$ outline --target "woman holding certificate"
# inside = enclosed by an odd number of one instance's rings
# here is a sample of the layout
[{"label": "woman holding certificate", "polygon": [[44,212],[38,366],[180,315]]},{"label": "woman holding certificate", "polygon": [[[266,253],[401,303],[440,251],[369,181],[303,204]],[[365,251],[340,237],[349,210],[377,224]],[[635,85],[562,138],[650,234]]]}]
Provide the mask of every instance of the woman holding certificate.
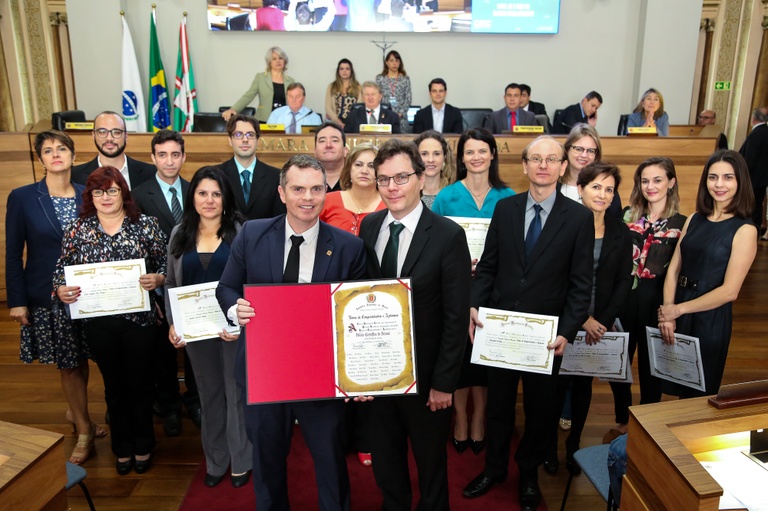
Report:
[{"label": "woman holding certificate", "polygon": [[[516,194],[500,179],[497,146],[494,136],[486,128],[469,129],[461,135],[457,147],[457,163],[456,182],[440,191],[435,199],[432,209],[435,213],[445,216],[483,218],[490,219],[499,200]],[[472,347],[468,340],[462,372],[454,397],[455,418],[453,446],[460,455],[468,446],[476,454],[480,453],[485,445],[485,408],[487,400],[487,379],[485,367],[470,363]],[[473,403],[473,414],[471,422],[467,415],[467,404],[471,388]],[[478,260],[473,260],[473,269]]]},{"label": "woman holding certificate", "polygon": [[78,442],[69,459],[72,463],[81,464],[89,457],[94,447],[94,437],[106,437],[106,431],[92,423],[88,412],[87,397],[87,386],[89,374],[88,351],[79,325],[68,318],[65,310],[60,307],[52,308],[50,280],[61,251],[61,240],[68,225],[75,220],[82,202],[83,186],[71,182],[71,171],[75,158],[74,143],[68,134],[52,130],[39,133],[35,138],[34,147],[45,172],[45,177],[37,183],[13,190],[8,196],[6,220],[6,279],[7,299],[11,317],[21,326],[20,359],[25,363],[31,363],[37,359],[42,363],[58,365],[62,387],[69,406],[65,419],[72,424],[78,435]]},{"label": "woman holding certificate", "polygon": [[732,321],[732,302],[736,300],[744,280],[756,255],[758,232],[751,220],[752,208],[756,207],[747,164],[738,152],[731,150],[719,150],[710,157],[701,176],[697,195],[696,212],[687,221],[671,261],[664,285],[663,304],[658,311],[659,328],[665,343],[673,345],[675,332],[699,338],[705,383],[705,392],[665,381],[662,382],[662,392],[685,398],[716,394],[720,388],[730,341]]},{"label": "woman holding certificate", "polygon": [[[61,254],[53,275],[53,291],[61,303],[71,306],[81,298],[88,298],[91,305],[103,295],[97,309],[115,310],[114,314],[82,319],[88,347],[102,374],[105,387],[105,398],[110,419],[112,450],[117,458],[116,471],[123,476],[133,469],[140,474],[150,469],[152,450],[155,444],[152,409],[153,393],[152,361],[155,351],[153,344],[155,333],[154,290],[164,285],[166,268],[165,237],[156,218],[142,215],[131,196],[126,182],[119,170],[113,167],[100,167],[89,176],[83,194],[83,204],[79,217],[65,232]],[[108,276],[124,270],[126,266],[111,263],[142,259],[147,271],[138,277],[137,295],[149,300],[145,311],[120,310],[120,306],[133,296],[115,297],[108,293],[113,280]],[[99,263],[100,274],[95,268],[88,272],[103,276],[94,282],[100,293],[93,292],[83,295],[84,288],[65,282],[65,268],[90,263]]]},{"label": "woman holding certificate", "polygon": [[[651,375],[647,345],[646,327],[657,327],[656,309],[662,303],[664,279],[686,218],[679,213],[678,185],[674,163],[669,158],[655,157],[646,160],[639,165],[634,174],[634,186],[630,196],[630,206],[623,211],[622,219],[629,228],[633,244],[632,287],[619,315],[623,330],[629,333],[629,345],[630,363],[637,348],[639,358],[640,404],[659,402],[661,398],[660,380]],[[631,384],[612,382],[611,386],[614,397],[616,427],[610,429],[604,438],[605,444],[626,432],[629,415],[628,409],[632,404]]]},{"label": "woman holding certificate", "polygon": [[[588,165],[580,172],[577,183],[579,195],[584,206],[591,210],[594,216],[595,237],[593,254],[594,258],[592,296],[588,310],[589,316],[582,326],[586,334],[586,344],[593,345],[600,343],[606,333],[610,331],[621,306],[631,288],[632,243],[629,230],[622,222],[606,213],[616,193],[621,180],[618,168],[610,163],[597,162]],[[571,400],[572,426],[566,442],[566,460],[568,470],[575,475],[581,474],[581,469],[572,456],[579,449],[580,437],[585,425],[592,397],[592,376],[561,376],[561,397],[568,385],[564,383],[569,377],[572,383]]]},{"label": "woman holding certificate", "polygon": [[427,130],[416,137],[414,140],[422,160],[425,165],[425,180],[422,192],[422,201],[430,210],[438,193],[453,181],[455,174],[455,166],[452,153],[449,145],[441,133],[434,130]]},{"label": "woman holding certificate", "polygon": [[[177,334],[171,309],[171,300],[166,298],[166,313],[170,327],[169,340],[177,349],[186,346],[198,385],[202,411],[202,444],[205,455],[207,473],[204,481],[206,486],[213,487],[219,484],[231,466],[231,484],[238,489],[247,483],[252,465],[252,448],[246,436],[241,397],[234,380],[234,368],[236,349],[237,336],[221,330],[218,337],[187,343]],[[203,167],[196,172],[191,181],[181,223],[173,229],[168,248],[168,277],[166,281],[166,294],[170,288],[218,281],[229,257],[231,243],[240,228],[240,217],[227,181],[216,167]]]}]

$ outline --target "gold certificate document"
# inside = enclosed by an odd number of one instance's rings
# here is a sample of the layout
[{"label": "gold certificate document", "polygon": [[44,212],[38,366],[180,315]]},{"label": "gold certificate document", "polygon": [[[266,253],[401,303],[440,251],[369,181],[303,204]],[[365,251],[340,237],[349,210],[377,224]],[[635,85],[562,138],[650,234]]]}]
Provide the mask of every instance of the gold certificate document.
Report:
[{"label": "gold certificate document", "polygon": [[598,343],[591,345],[586,344],[586,331],[578,331],[573,343],[567,343],[559,372],[560,375],[573,375],[582,376],[605,377],[621,381],[626,379],[628,360],[628,346],[629,334],[624,332],[607,332]]},{"label": "gold certificate document", "polygon": [[360,395],[371,395],[416,393],[416,373],[410,280],[401,279],[341,284],[333,293],[334,345],[337,397]]},{"label": "gold certificate document", "polygon": [[481,307],[478,312],[480,322],[485,326],[476,329],[471,359],[472,363],[507,369],[546,374],[552,374],[554,352],[546,347],[556,339],[559,317],[552,316],[513,312]]},{"label": "gold certificate document", "polygon": [[139,281],[140,276],[146,273],[144,258],[140,259],[68,266],[64,268],[66,286],[80,286],[81,294],[78,300],[69,306],[72,319],[80,319],[146,311],[150,310],[149,293],[142,288]]},{"label": "gold certificate document", "polygon": [[484,249],[485,241],[491,220],[483,218],[455,217],[447,217],[460,225],[465,231],[466,236],[469,249],[472,260],[480,259]]},{"label": "gold certificate document", "polygon": [[[698,338],[675,333],[675,342],[671,345],[664,344],[661,335],[660,330],[656,328],[646,327],[651,374],[656,377],[706,392],[700,346]],[[711,389],[711,392],[716,393],[718,389]]]},{"label": "gold certificate document", "polygon": [[187,343],[205,339],[218,338],[219,331],[226,330],[233,334],[239,333],[240,328],[230,326],[216,298],[215,293],[218,281],[168,289],[169,299],[176,333]]}]

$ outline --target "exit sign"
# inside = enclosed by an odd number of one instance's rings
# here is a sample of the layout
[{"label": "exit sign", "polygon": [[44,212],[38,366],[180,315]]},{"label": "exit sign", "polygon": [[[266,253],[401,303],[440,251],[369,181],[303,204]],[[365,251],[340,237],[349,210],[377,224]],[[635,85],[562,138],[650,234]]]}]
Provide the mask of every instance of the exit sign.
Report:
[{"label": "exit sign", "polygon": [[715,90],[723,91],[727,91],[731,90],[731,81],[716,81],[714,87]]}]

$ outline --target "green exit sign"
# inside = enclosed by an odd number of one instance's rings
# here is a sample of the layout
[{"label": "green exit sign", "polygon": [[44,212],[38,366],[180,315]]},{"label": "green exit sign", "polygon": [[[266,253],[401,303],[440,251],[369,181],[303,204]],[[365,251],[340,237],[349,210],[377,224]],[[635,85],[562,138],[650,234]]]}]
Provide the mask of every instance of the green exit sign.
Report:
[{"label": "green exit sign", "polygon": [[727,91],[731,90],[731,81],[716,81],[714,86],[715,90],[723,91]]}]

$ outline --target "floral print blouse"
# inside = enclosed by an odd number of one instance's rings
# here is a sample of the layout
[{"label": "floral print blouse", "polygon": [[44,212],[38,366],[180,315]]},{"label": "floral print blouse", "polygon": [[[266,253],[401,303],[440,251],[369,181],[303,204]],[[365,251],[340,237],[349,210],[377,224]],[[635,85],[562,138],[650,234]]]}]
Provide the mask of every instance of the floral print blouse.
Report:
[{"label": "floral print blouse", "polygon": [[410,131],[408,122],[407,113],[410,107],[412,99],[410,77],[401,75],[394,79],[384,75],[377,75],[376,81],[382,91],[383,97],[383,102],[389,104],[394,112],[401,116],[401,129],[402,133],[407,133]]},{"label": "floral print blouse", "polygon": [[[62,253],[57,263],[53,278],[54,299],[56,299],[55,290],[65,284],[64,267],[73,265],[144,258],[147,273],[156,273],[166,275],[166,262],[167,252],[165,235],[160,228],[156,218],[142,215],[134,222],[125,216],[121,229],[115,235],[110,235],[103,231],[96,215],[76,220],[64,234]],[[125,314],[118,316],[144,326],[154,325],[155,321],[154,292],[149,292],[152,307],[149,312]]]},{"label": "floral print blouse", "polygon": [[664,279],[677,243],[680,237],[686,220],[685,216],[678,213],[669,218],[661,219],[651,224],[644,216],[633,223],[630,219],[631,215],[630,208],[625,208],[623,215],[623,220],[630,230],[633,243],[633,265],[632,276],[634,277],[632,289],[637,288],[640,279]]}]

